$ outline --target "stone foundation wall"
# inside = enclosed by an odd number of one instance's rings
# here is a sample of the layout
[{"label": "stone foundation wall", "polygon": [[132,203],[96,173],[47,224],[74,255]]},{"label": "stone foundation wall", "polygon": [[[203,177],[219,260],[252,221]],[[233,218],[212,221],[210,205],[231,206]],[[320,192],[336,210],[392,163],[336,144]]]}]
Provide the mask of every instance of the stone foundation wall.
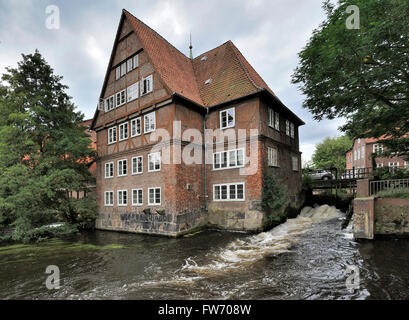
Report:
[{"label": "stone foundation wall", "polygon": [[189,212],[181,214],[166,214],[162,215],[156,214],[134,213],[117,213],[99,214],[99,215],[96,221],[96,228],[102,230],[120,231],[138,233],[169,236],[176,237],[190,232],[205,225],[208,220],[206,213],[194,212]]},{"label": "stone foundation wall", "polygon": [[375,200],[375,235],[384,235],[409,236],[409,199],[387,198],[379,198]]}]

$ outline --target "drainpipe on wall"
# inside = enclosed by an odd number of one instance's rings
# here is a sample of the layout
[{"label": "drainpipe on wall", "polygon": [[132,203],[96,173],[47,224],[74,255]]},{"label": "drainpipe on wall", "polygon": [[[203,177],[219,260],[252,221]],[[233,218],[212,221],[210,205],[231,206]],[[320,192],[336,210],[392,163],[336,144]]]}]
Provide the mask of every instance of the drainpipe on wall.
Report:
[{"label": "drainpipe on wall", "polygon": [[207,213],[208,208],[207,203],[208,205],[207,183],[207,169],[206,158],[207,152],[206,133],[206,121],[209,113],[209,109],[207,107],[206,109],[206,113],[204,117],[203,127],[203,131],[204,135],[203,134],[204,148],[204,193],[205,209]]}]

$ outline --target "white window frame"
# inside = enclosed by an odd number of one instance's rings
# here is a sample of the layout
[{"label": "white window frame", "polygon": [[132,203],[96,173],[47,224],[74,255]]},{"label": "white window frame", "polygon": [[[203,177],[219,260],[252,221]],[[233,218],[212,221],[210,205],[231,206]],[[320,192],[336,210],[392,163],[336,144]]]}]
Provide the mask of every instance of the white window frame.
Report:
[{"label": "white window frame", "polygon": [[280,117],[278,112],[274,112],[274,128],[278,131],[280,131]]},{"label": "white window frame", "polygon": [[274,110],[272,108],[268,108],[268,125],[273,128],[274,128]]},{"label": "white window frame", "polygon": [[126,74],[127,67],[126,66],[126,62],[124,62],[120,65],[121,69],[121,77],[125,76]]},{"label": "white window frame", "polygon": [[[143,172],[143,156],[136,156],[131,159],[132,171],[132,175],[142,174]],[[138,159],[140,159],[141,165],[141,171],[138,171]],[[135,160],[136,165],[134,167],[134,159],[137,159]]]},{"label": "white window frame", "polygon": [[[116,107],[119,107],[125,104],[126,102],[126,89],[120,91],[115,94]],[[118,95],[119,97],[119,104],[118,101]]]},{"label": "white window frame", "polygon": [[[235,126],[235,108],[233,107],[234,108],[230,108],[220,111],[219,113],[220,129],[224,129],[231,128]],[[232,111],[232,115],[233,119],[232,124],[229,125],[228,117],[229,113],[229,111]],[[226,121],[226,126],[223,126],[223,116],[225,113]]]},{"label": "white window frame", "polygon": [[[148,172],[156,172],[161,170],[161,153],[159,152],[154,152],[156,153],[152,153],[148,154]],[[153,163],[153,165],[154,169],[151,169],[151,163]],[[157,170],[156,166],[158,163],[159,167]],[[152,162],[152,158],[154,158],[153,160]]]},{"label": "white window frame", "polygon": [[[131,120],[131,137],[133,137],[140,136],[142,131],[142,122],[141,117],[138,117]],[[138,128],[138,122],[139,124],[139,131]]]},{"label": "white window frame", "polygon": [[389,162],[388,165],[390,168],[398,168],[399,166],[399,162]]},{"label": "white window frame", "polygon": [[136,55],[132,58],[133,60],[133,68],[136,69],[139,65],[139,56],[138,54]]},{"label": "white window frame", "polygon": [[153,75],[150,75],[146,77],[143,77],[141,81],[140,90],[141,90],[140,95],[143,96],[147,94],[148,94],[153,91]]},{"label": "white window frame", "polygon": [[[108,128],[108,144],[112,144],[117,142],[117,128],[115,125],[114,127]],[[113,132],[112,134],[110,133]],[[112,136],[112,140],[111,138]]]},{"label": "white window frame", "polygon": [[[213,201],[218,202],[228,202],[245,201],[246,197],[246,193],[245,182],[239,182],[235,183],[215,184],[213,184]],[[237,195],[237,186],[242,184],[243,188],[243,198],[238,200]],[[221,191],[222,187],[226,187],[226,199],[222,199],[221,196]],[[233,199],[229,196],[231,195],[230,190],[233,185],[235,186],[235,198]],[[220,199],[216,199],[216,188],[218,188],[219,186],[219,189]]]},{"label": "white window frame", "polygon": [[121,78],[121,70],[120,66],[117,66],[115,70],[116,77],[116,81],[117,80]]},{"label": "white window frame", "polygon": [[[232,169],[241,168],[245,166],[245,148],[237,148],[239,149],[222,150],[224,151],[214,152],[213,155],[213,169],[214,171],[221,170]],[[238,166],[238,157],[239,151],[242,155],[242,164]],[[234,155],[234,165],[231,165],[232,161],[231,160],[231,156],[232,152]],[[226,160],[224,167],[222,167],[222,163],[220,159],[225,158]],[[219,159],[219,166],[217,169],[216,164],[216,159]]]},{"label": "white window frame", "polygon": [[[156,130],[156,117],[155,112],[150,112],[152,113],[145,114],[144,117],[144,134],[150,133]],[[152,125],[153,122],[153,127]],[[147,125],[148,123],[148,127]]]},{"label": "white window frame", "polygon": [[127,73],[133,70],[133,58],[129,58],[126,63],[127,65]]},{"label": "white window frame", "polygon": [[[143,189],[141,188],[135,188],[137,189],[132,189],[132,206],[142,206],[143,204]],[[139,202],[139,193],[141,193],[141,202]],[[136,190],[136,198],[135,200],[135,195],[134,193]]]},{"label": "white window frame", "polygon": [[137,82],[131,85],[127,88],[127,101],[129,102],[134,100],[138,98],[139,98],[139,82]]},{"label": "white window frame", "polygon": [[377,143],[373,145],[373,153],[374,153],[378,154],[383,152],[383,145],[381,144]]},{"label": "white window frame", "polygon": [[[122,159],[117,161],[117,177],[127,176],[128,170],[127,159]],[[125,170],[124,169],[124,163],[125,165]],[[122,170],[122,173],[119,172]],[[124,170],[125,172],[124,174]]]},{"label": "white window frame", "polygon": [[[114,162],[108,162],[104,164],[105,173],[104,177],[107,179],[109,178],[113,178],[114,176]],[[108,171],[107,169],[108,166]],[[111,174],[112,171],[112,176]]]},{"label": "white window frame", "polygon": [[298,173],[299,169],[299,164],[298,157],[296,156],[292,156],[292,171],[297,171]]},{"label": "white window frame", "polygon": [[286,135],[289,136],[290,136],[290,121],[288,120],[286,120]]},{"label": "white window frame", "polygon": [[278,162],[278,148],[276,147],[267,147],[268,153],[268,165],[271,166],[275,167],[279,167]]},{"label": "white window frame", "polygon": [[376,163],[376,168],[380,168],[384,167],[384,164],[382,163]]},{"label": "white window frame", "polygon": [[[118,190],[117,193],[117,205],[120,206],[127,206],[128,204],[128,190],[124,189],[126,190]],[[126,201],[124,201],[124,194],[126,194]],[[120,193],[122,193],[122,197],[121,199]],[[119,201],[122,200],[122,203]]]},{"label": "white window frame", "polygon": [[[156,206],[161,205],[162,196],[161,187],[150,187],[152,188],[148,188],[148,205],[151,206]],[[154,190],[154,201],[152,204],[150,197],[151,190]],[[156,200],[156,190],[159,189],[159,204]]]},{"label": "white window frame", "polygon": [[[107,206],[112,207],[114,204],[114,191],[105,191],[104,194],[104,206]],[[112,193],[112,204],[111,201],[107,202],[108,199],[111,200],[110,196],[107,195],[111,195]]]},{"label": "white window frame", "polygon": [[118,130],[119,135],[118,140],[121,141],[127,140],[129,136],[129,126],[128,122],[124,122],[118,126],[119,130]]},{"label": "white window frame", "polygon": [[295,135],[295,127],[294,123],[290,122],[290,137],[294,139]]},{"label": "white window frame", "polygon": [[115,95],[111,95],[111,96],[105,99],[105,112],[108,112],[114,109],[115,109]]},{"label": "white window frame", "polygon": [[365,157],[365,146],[361,146],[361,158],[364,159]]}]

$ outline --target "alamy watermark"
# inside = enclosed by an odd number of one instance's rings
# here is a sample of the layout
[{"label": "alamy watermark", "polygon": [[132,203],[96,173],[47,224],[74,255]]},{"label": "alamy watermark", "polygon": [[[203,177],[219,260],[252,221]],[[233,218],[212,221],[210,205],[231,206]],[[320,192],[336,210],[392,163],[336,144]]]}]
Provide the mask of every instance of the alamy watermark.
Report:
[{"label": "alamy watermark", "polygon": [[346,9],[346,13],[350,14],[346,20],[346,28],[349,29],[360,29],[360,10],[358,6],[356,5],[349,5]]},{"label": "alamy watermark", "polygon": [[358,266],[354,265],[347,265],[346,269],[346,273],[348,276],[345,283],[348,290],[352,291],[357,290],[360,288],[360,274]]},{"label": "alamy watermark", "polygon": [[46,274],[50,274],[46,279],[45,285],[46,283],[46,288],[50,290],[56,290],[60,289],[60,271],[58,266],[54,265],[48,265],[45,272]]},{"label": "alamy watermark", "polygon": [[45,11],[46,17],[45,24],[46,28],[51,30],[60,29],[60,11],[58,6],[54,5],[50,5],[46,7]]}]

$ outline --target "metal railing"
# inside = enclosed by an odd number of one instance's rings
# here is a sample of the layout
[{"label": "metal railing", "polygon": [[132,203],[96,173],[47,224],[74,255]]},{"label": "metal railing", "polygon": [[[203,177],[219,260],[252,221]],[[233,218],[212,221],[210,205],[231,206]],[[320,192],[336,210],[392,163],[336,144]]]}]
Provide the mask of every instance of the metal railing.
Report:
[{"label": "metal railing", "polygon": [[398,192],[403,189],[409,188],[409,179],[397,179],[393,180],[387,180],[371,181],[370,184],[370,195],[372,195],[376,194],[381,191],[389,190],[393,190]]},{"label": "metal railing", "polygon": [[366,167],[368,168],[357,168],[349,169],[345,171],[340,173],[339,178],[342,179],[361,179],[369,177],[373,174],[373,169],[370,167]]}]

